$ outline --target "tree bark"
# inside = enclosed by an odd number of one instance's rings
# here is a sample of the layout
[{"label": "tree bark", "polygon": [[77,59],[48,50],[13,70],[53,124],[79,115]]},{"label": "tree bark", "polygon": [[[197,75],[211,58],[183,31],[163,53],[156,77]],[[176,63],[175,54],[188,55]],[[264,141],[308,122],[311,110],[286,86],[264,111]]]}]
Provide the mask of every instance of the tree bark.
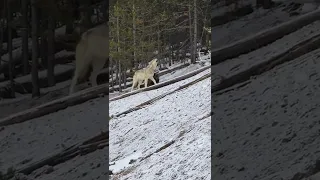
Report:
[{"label": "tree bark", "polygon": [[113,68],[114,70],[113,65],[114,67],[113,62],[113,60],[110,56],[110,68],[109,66],[110,70],[109,72],[111,76],[111,80],[110,84],[111,82],[111,88],[113,92],[114,90],[114,78],[113,73],[114,75],[114,71]]},{"label": "tree bark", "polygon": [[134,62],[133,66],[136,71],[138,68],[138,64],[136,54],[136,21],[135,14],[136,16],[135,11],[135,5],[133,0],[133,62]]},{"label": "tree bark", "polygon": [[195,62],[195,59],[194,46],[192,34],[192,22],[191,9],[191,5],[190,5],[188,10],[189,18],[189,31],[190,47],[191,63]]},{"label": "tree bark", "polygon": [[[0,68],[2,64],[3,45],[3,39],[4,37],[3,38],[4,33],[3,35],[4,31],[4,26],[5,28],[3,21],[0,21]],[[6,15],[5,8],[3,8],[1,15],[1,18],[5,18]],[[3,7],[6,7],[5,5],[5,1],[3,1]],[[1,75],[1,71],[0,73]]]},{"label": "tree bark", "polygon": [[127,87],[127,79],[126,74],[127,68],[123,68],[123,77],[124,89],[128,88]]},{"label": "tree bark", "polygon": [[30,72],[29,67],[29,58],[28,41],[28,29],[29,31],[28,24],[28,0],[23,0],[22,3],[22,39],[22,51],[23,71],[23,75],[27,75]]},{"label": "tree bark", "polygon": [[39,13],[39,18],[41,18],[41,23],[40,27],[41,39],[39,48],[40,52],[39,52],[41,60],[41,64],[44,68],[48,68],[48,58],[47,60],[48,48],[47,35],[48,21],[47,21],[48,19],[42,11],[43,10],[39,10],[40,14]]},{"label": "tree bark", "polygon": [[38,71],[38,10],[36,7],[36,0],[31,0],[32,22],[32,84],[33,86],[32,97],[40,96],[39,82]]},{"label": "tree bark", "polygon": [[196,62],[197,46],[197,11],[196,0],[194,0],[194,34],[192,35],[194,35],[193,39],[194,37],[193,44],[194,44],[193,53],[194,54],[191,63],[195,64]]},{"label": "tree bark", "polygon": [[7,6],[7,17],[8,39],[8,46],[9,62],[9,77],[10,81],[11,95],[12,98],[15,98],[14,80],[13,75],[14,77],[14,67],[12,55],[12,5],[11,5],[9,0],[6,0]]},{"label": "tree bark", "polygon": [[48,54],[47,61],[48,59],[47,66],[47,71],[48,83],[49,87],[54,86],[55,84],[54,68],[55,64],[55,49],[54,45],[55,41],[55,20],[52,18],[54,17],[49,17],[48,22]]},{"label": "tree bark", "polygon": [[119,71],[118,69],[119,76],[118,80],[119,80],[118,84],[119,82],[119,92],[122,92],[122,85],[121,87],[122,81],[122,70],[120,61],[119,61],[118,65]]}]

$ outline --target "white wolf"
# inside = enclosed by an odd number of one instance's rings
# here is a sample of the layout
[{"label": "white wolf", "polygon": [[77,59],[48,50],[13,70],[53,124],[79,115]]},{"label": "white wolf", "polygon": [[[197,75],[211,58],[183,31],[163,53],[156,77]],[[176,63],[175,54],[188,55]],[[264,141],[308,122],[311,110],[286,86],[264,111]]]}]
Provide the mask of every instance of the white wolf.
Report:
[{"label": "white wolf", "polygon": [[69,94],[72,94],[76,85],[78,81],[86,76],[91,66],[92,70],[90,77],[91,85],[93,86],[97,86],[97,77],[104,66],[109,56],[109,31],[108,24],[104,23],[83,33],[79,42],[76,47],[75,62],[75,69],[74,76],[71,83],[70,88]]},{"label": "white wolf", "polygon": [[133,91],[134,88],[137,84],[138,82],[138,89],[140,89],[140,86],[143,82],[143,80],[145,84],[145,88],[147,87],[148,79],[151,79],[155,85],[156,84],[157,84],[153,76],[154,76],[155,71],[157,67],[157,59],[153,59],[146,68],[144,68],[135,72],[133,78],[133,82],[131,91]]}]

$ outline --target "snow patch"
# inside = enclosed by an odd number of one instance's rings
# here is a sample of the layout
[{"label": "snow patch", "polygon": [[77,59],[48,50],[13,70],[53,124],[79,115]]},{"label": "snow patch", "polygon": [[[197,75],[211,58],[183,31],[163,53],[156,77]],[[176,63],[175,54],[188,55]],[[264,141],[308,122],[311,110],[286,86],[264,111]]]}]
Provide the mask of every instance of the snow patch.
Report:
[{"label": "snow patch", "polygon": [[112,164],[109,168],[114,174],[119,172],[125,169],[130,166],[131,166],[132,162],[140,158],[141,156],[142,158],[142,152],[141,151],[137,152],[136,152],[128,156],[127,157],[117,161],[109,163]]}]

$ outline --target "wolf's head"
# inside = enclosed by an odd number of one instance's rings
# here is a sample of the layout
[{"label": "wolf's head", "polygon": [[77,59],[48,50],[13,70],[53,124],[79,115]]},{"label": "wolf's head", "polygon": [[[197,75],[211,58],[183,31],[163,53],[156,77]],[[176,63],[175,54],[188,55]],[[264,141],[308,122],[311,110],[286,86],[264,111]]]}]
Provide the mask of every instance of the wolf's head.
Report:
[{"label": "wolf's head", "polygon": [[149,62],[149,66],[150,66],[154,69],[156,69],[157,65],[158,64],[157,59],[153,59],[153,60]]}]

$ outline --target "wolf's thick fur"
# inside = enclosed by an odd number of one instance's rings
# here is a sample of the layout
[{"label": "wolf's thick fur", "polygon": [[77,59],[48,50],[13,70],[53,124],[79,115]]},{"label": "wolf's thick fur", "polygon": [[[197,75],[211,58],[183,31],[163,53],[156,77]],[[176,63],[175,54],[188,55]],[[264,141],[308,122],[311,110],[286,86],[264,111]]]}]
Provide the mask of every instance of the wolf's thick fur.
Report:
[{"label": "wolf's thick fur", "polygon": [[133,82],[131,91],[133,91],[134,88],[137,84],[138,82],[138,89],[140,89],[140,85],[144,82],[145,84],[145,88],[147,87],[148,79],[152,80],[154,84],[157,84],[153,76],[154,76],[155,71],[157,67],[157,59],[153,59],[146,68],[136,71],[133,77]]},{"label": "wolf's thick fur", "polygon": [[92,68],[92,72],[90,76],[90,79],[92,86],[97,86],[97,77],[104,66],[109,56],[109,31],[108,24],[102,24],[83,33],[79,42],[76,47],[75,64],[75,69],[74,76],[71,83],[69,94],[72,94],[76,85],[79,80],[84,78],[91,66]]}]

